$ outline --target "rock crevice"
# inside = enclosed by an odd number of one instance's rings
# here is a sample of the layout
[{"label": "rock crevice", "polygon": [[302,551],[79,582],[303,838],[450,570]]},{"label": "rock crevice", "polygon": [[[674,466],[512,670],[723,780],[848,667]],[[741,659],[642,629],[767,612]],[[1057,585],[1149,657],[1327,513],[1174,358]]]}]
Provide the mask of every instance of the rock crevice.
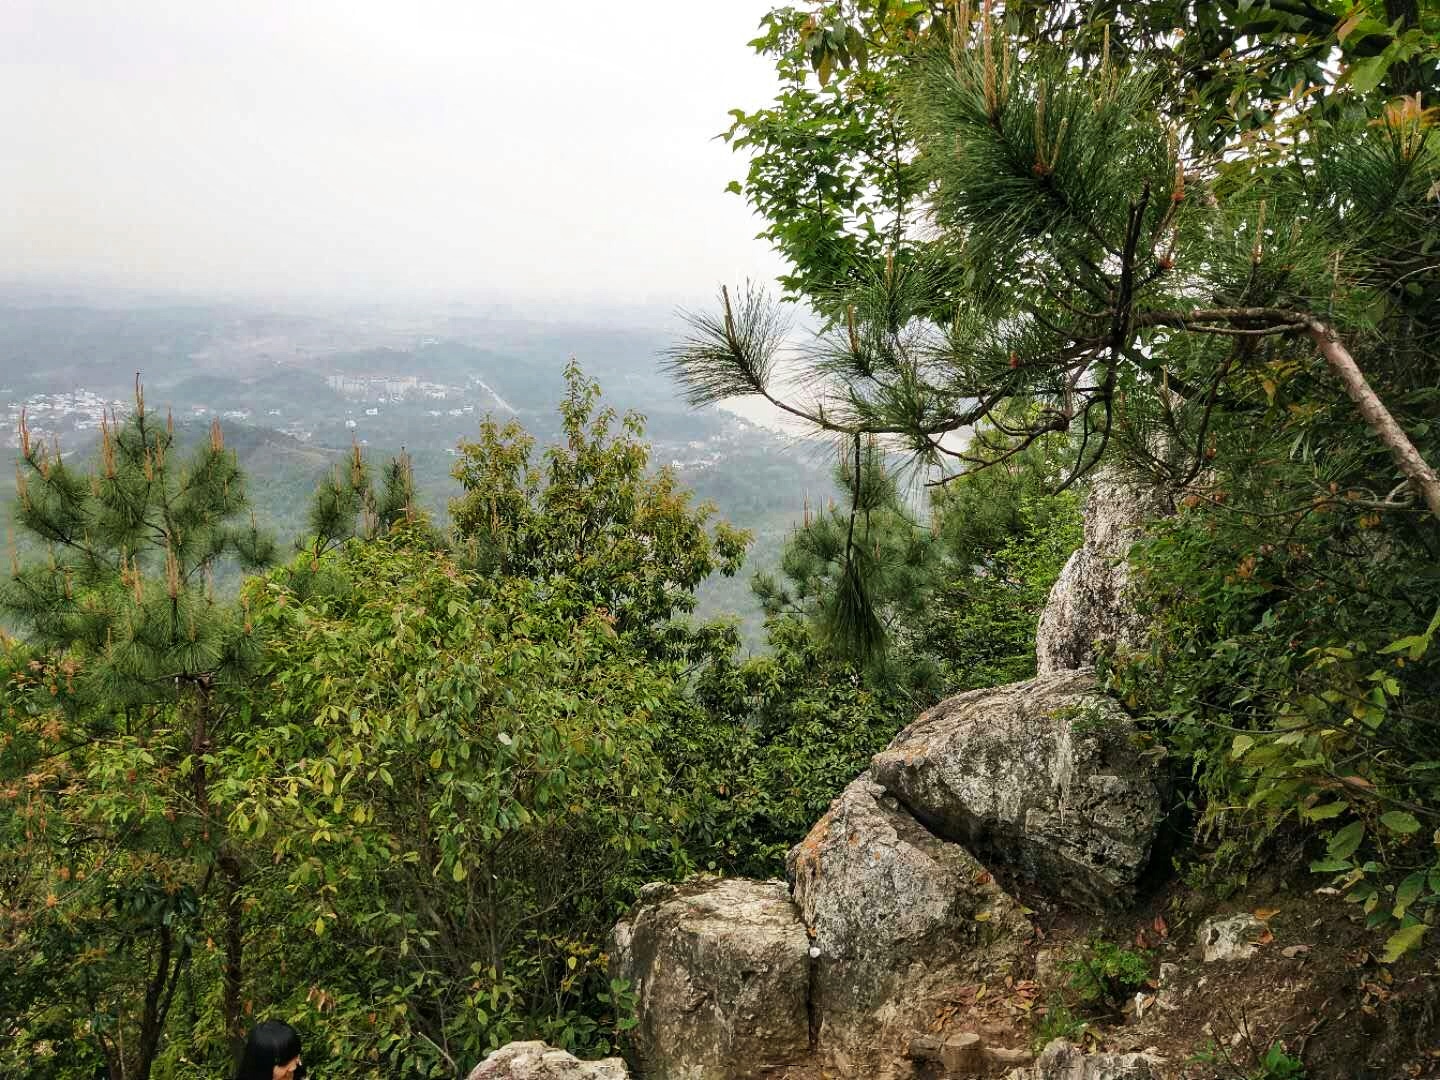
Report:
[{"label": "rock crevice", "polygon": [[1120,708],[1099,692],[1089,671],[1063,671],[1022,683],[961,694],[940,703],[904,730],[872,762],[871,775],[937,836],[970,849],[996,871],[1071,907],[1104,908],[1123,903],[1148,861],[1160,812],[1161,793],[1154,770],[1133,747],[1134,727]]}]

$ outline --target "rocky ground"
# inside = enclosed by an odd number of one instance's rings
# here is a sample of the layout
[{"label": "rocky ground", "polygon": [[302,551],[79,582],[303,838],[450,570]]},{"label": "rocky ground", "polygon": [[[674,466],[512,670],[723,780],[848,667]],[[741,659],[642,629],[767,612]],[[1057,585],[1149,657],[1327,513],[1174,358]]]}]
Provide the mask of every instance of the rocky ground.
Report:
[{"label": "rocky ground", "polygon": [[[701,879],[682,886],[648,886],[611,938],[610,971],[635,989],[638,1021],[626,1057],[644,1080],[814,1080],[849,1077],[883,1080],[1001,1077],[1011,1080],[1390,1080],[1440,1076],[1440,948],[1433,945],[1388,966],[1376,960],[1380,939],[1302,869],[1301,851],[1275,851],[1274,873],[1217,902],[1215,888],[1185,886],[1166,849],[1167,780],[1157,756],[1121,710],[1099,692],[1086,662],[1096,640],[1135,642],[1144,630],[1127,609],[1125,557],[1138,514],[1153,512],[1153,500],[1100,484],[1087,507],[1086,542],[1060,579],[1040,626],[1037,679],[955,696],[918,717],[846,788],[787,859],[788,882]],[[610,1080],[629,1075],[621,1062],[584,1063],[536,1044],[512,1044],[478,1067],[471,1080]]]}]

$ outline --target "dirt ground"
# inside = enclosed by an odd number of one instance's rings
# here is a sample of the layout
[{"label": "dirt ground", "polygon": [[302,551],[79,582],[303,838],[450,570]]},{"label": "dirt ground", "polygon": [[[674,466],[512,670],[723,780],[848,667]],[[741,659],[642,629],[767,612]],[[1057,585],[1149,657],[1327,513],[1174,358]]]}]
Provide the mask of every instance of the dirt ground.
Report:
[{"label": "dirt ground", "polygon": [[[1275,1043],[1304,1064],[1306,1080],[1405,1080],[1440,1077],[1440,948],[1434,943],[1390,966],[1377,961],[1384,935],[1366,929],[1354,909],[1317,890],[1315,877],[1301,873],[1244,890],[1244,905],[1216,903],[1173,883],[1135,910],[1108,919],[1036,912],[1037,936],[1022,967],[981,988],[966,988],[941,1028],[980,1032],[990,1042],[1036,1048],[1035,1034],[1048,1008],[1065,999],[1068,974],[1060,965],[1095,935],[1145,953],[1152,962],[1152,980],[1118,1012],[1084,1015],[1086,1048],[1115,1052],[1144,1051],[1163,1059],[1156,1071],[1173,1080],[1243,1080],[1265,1076],[1262,1061]],[[1247,913],[1264,925],[1249,937],[1254,950],[1247,959],[1203,962],[1195,932],[1208,917]]]}]

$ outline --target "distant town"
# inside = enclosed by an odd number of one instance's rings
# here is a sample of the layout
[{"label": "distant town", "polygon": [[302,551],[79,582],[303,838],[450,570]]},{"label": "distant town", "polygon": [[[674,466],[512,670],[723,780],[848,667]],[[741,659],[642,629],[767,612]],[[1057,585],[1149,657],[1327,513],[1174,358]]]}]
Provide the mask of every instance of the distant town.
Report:
[{"label": "distant town", "polygon": [[[20,447],[20,423],[23,415],[32,438],[64,441],[66,437],[98,431],[106,418],[127,416],[134,404],[131,400],[107,397],[80,386],[68,392],[34,393],[17,400],[13,388],[0,387],[0,400],[6,399],[0,445],[13,449]],[[362,410],[365,417],[380,417],[382,406],[424,400],[447,402],[462,400],[478,392],[486,397],[485,409],[513,413],[517,411],[483,380],[472,377],[464,387],[426,381],[414,376],[341,374],[328,375],[324,382],[340,399],[368,406]],[[193,404],[183,410],[180,419],[213,419],[271,427],[303,442],[313,438],[313,431],[296,417],[287,417],[283,408],[273,408],[260,412],[250,409],[216,409],[203,404]],[[474,415],[478,409],[474,401],[444,409],[426,409],[430,417]],[[359,425],[352,410],[346,410],[345,428],[353,430]]]}]

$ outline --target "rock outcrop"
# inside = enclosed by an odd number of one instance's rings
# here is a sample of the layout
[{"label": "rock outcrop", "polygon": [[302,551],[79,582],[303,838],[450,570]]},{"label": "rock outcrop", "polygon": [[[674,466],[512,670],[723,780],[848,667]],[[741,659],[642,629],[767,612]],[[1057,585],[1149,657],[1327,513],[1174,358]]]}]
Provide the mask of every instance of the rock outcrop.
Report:
[{"label": "rock outcrop", "polygon": [[510,1043],[493,1052],[469,1074],[468,1080],[629,1080],[630,1075],[623,1060],[612,1058],[596,1061],[581,1061],[568,1052],[537,1041]]},{"label": "rock outcrop", "polygon": [[1104,908],[1124,903],[1149,858],[1161,814],[1161,795],[1157,770],[1131,746],[1132,724],[1114,702],[1097,692],[1092,674],[1066,670],[1026,682],[956,695],[924,713],[872,761],[871,775],[933,833],[976,854],[993,869],[1017,876],[1047,896],[1073,906]]},{"label": "rock outcrop", "polygon": [[[1052,592],[1038,633],[1038,679],[957,695],[919,716],[840,795],[788,858],[789,894],[781,882],[709,881],[682,887],[649,886],[611,938],[611,975],[630,980],[638,1001],[632,1063],[646,1080],[740,1080],[781,1074],[788,1066],[874,1080],[938,1068],[955,1075],[1000,1075],[1031,1056],[1002,1042],[1014,1030],[967,1031],[935,1026],[980,986],[1003,984],[1031,931],[1023,910],[1004,887],[1012,883],[1066,906],[1105,910],[1126,904],[1151,852],[1162,810],[1158,770],[1135,749],[1133,725],[1115,703],[1099,693],[1089,667],[1096,639],[1138,644],[1144,621],[1129,607],[1127,554],[1142,521],[1164,508],[1154,493],[1101,481],[1087,502],[1085,539]],[[1067,1043],[1055,1043],[1034,1064],[1011,1073],[1015,1080],[1140,1080],[1153,1074],[1142,1055],[1086,1057]]]},{"label": "rock outcrop", "polygon": [[1027,924],[1018,905],[997,886],[992,875],[963,848],[932,835],[878,785],[863,776],[850,784],[787,859],[793,894],[819,953],[811,986],[811,1006],[819,1020],[818,1043],[823,1061],[845,1075],[882,1076],[907,1032],[927,1026],[940,1002],[952,998],[960,984],[978,982],[1013,953]]},{"label": "rock outcrop", "polygon": [[808,935],[782,881],[707,880],[680,887],[647,885],[630,915],[615,926],[610,945],[610,975],[628,980],[636,997],[639,1025],[633,1029],[634,1063],[641,1076],[658,1080],[741,1080],[806,1058],[811,1046],[809,1003],[810,954]]},{"label": "rock outcrop", "polygon": [[1040,675],[1089,665],[1093,660],[1095,642],[1101,641],[1131,648],[1142,644],[1147,620],[1131,601],[1128,555],[1145,522],[1172,511],[1167,495],[1155,487],[1120,482],[1104,475],[1094,482],[1084,508],[1084,541],[1067,562],[1050,593],[1037,628],[1037,670]]},{"label": "rock outcrop", "polygon": [[1064,1040],[1055,1040],[1046,1046],[1040,1057],[1032,1066],[1015,1070],[1008,1074],[1007,1080],[1158,1080],[1159,1075],[1151,1058],[1142,1053],[1085,1055],[1080,1048]]}]

